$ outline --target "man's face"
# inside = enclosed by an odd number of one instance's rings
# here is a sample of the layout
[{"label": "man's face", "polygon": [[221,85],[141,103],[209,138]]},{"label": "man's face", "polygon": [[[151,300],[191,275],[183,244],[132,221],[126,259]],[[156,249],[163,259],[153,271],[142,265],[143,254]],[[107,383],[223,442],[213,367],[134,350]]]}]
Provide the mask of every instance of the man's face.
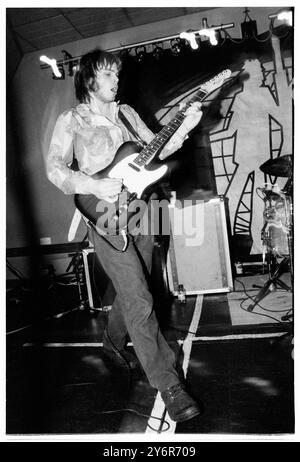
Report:
[{"label": "man's face", "polygon": [[100,67],[97,72],[95,81],[96,87],[94,94],[99,100],[105,103],[109,103],[115,100],[118,88],[118,83],[119,79],[118,77],[119,71],[117,66],[118,65],[114,64],[110,67],[106,66]]}]

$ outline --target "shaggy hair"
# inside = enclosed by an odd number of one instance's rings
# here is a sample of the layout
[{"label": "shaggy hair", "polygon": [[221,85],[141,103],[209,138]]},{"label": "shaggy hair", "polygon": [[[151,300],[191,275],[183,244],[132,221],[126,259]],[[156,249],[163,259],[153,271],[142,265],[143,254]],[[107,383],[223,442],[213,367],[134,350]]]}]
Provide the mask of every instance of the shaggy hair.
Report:
[{"label": "shaggy hair", "polygon": [[80,103],[86,103],[90,102],[90,91],[96,91],[95,85],[96,73],[100,67],[111,68],[115,64],[120,71],[121,67],[121,60],[118,56],[97,48],[93,50],[82,56],[79,64],[79,68],[76,72],[74,76],[75,94]]}]

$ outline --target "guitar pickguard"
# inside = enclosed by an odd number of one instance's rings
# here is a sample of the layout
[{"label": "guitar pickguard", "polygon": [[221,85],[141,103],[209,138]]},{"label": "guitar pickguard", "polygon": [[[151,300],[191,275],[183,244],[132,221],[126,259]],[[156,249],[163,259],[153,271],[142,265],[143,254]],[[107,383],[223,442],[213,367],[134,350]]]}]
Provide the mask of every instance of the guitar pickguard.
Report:
[{"label": "guitar pickguard", "polygon": [[137,171],[129,165],[136,158],[137,154],[132,154],[127,157],[116,164],[110,171],[108,176],[111,178],[122,178],[124,186],[132,193],[135,192],[138,198],[141,198],[143,193],[147,187],[156,182],[166,174],[167,170],[167,166],[163,165],[158,168],[154,170],[148,170],[144,167],[140,168],[140,171]]}]

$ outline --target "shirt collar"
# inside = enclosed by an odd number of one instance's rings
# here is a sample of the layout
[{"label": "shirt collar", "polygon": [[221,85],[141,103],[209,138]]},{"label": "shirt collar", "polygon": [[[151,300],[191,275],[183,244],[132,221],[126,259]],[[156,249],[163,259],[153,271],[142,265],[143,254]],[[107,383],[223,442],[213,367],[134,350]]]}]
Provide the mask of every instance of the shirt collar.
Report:
[{"label": "shirt collar", "polygon": [[[99,111],[98,107],[96,107],[91,103],[81,103],[76,107],[76,111],[89,125],[96,126],[102,121],[103,124],[105,118],[105,124],[109,123],[110,124],[115,123]],[[111,106],[111,113],[113,114],[113,118],[116,119],[117,113],[119,109],[119,102],[113,102],[109,103]]]},{"label": "shirt collar", "polygon": [[[90,103],[80,103],[76,108],[78,113],[83,117],[87,117],[93,115],[98,115],[103,116],[105,117],[103,113],[99,110],[98,106],[92,102]],[[111,108],[111,112],[115,115],[119,108],[119,100],[118,102],[112,101],[114,102],[109,103]]]}]

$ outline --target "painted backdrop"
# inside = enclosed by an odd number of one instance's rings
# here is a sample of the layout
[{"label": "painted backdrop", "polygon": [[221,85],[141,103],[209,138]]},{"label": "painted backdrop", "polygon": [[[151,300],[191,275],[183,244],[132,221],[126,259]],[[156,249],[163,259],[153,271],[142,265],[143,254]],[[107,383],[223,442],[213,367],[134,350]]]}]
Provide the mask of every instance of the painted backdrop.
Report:
[{"label": "painted backdrop", "polygon": [[176,57],[167,49],[158,61],[149,52],[140,63],[132,56],[125,57],[120,92],[120,100],[132,105],[152,129],[157,130],[171,119],[178,109],[178,104],[191,97],[201,84],[228,67],[234,77],[223,87],[208,96],[204,103],[204,115],[202,121],[172,160],[174,168],[170,180],[172,189],[186,196],[195,190],[205,198],[212,194],[221,194],[227,196],[235,252],[258,254],[262,252],[261,232],[264,222],[264,202],[256,189],[276,182],[281,190],[287,182],[287,177],[276,177],[264,174],[259,168],[266,160],[293,153],[293,97],[292,93],[293,79],[292,49],[293,43],[291,28],[282,27],[249,40],[221,40],[215,48],[208,43],[202,43],[199,50],[192,51],[188,48]]}]

